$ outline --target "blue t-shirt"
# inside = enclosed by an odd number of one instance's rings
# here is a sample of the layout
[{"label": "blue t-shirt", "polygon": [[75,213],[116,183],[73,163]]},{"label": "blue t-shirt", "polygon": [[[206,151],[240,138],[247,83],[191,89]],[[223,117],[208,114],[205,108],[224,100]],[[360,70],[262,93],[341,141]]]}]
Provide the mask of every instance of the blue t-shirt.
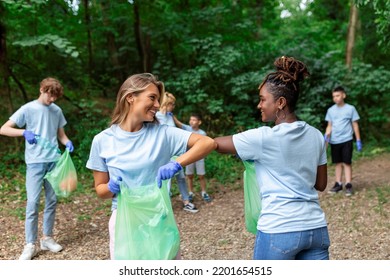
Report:
[{"label": "blue t-shirt", "polygon": [[173,117],[173,116],[166,114],[164,114],[159,111],[155,115],[160,124],[167,124],[165,125],[176,127]]},{"label": "blue t-shirt", "polygon": [[335,104],[328,109],[325,119],[326,121],[331,122],[331,127],[332,127],[330,139],[329,143],[334,144],[338,144],[342,143],[347,142],[353,139],[353,129],[352,122],[359,120],[360,118],[354,106],[346,103],[340,107]]},{"label": "blue t-shirt", "polygon": [[[138,187],[156,183],[156,178],[159,167],[168,163],[173,156],[178,156],[186,152],[187,148],[187,144],[191,133],[183,130],[165,125],[161,125],[149,123],[145,123],[142,129],[136,132],[130,132],[123,130],[117,125],[113,125],[95,136],[93,140],[89,158],[87,162],[86,167],[92,170],[104,172],[108,172],[110,177],[116,177],[121,176],[125,184],[129,187]],[[113,200],[113,208],[116,208],[116,197]]]},{"label": "blue t-shirt", "polygon": [[27,164],[34,163],[38,163],[53,162],[58,160],[60,155],[57,153],[58,145],[58,130],[66,125],[66,120],[60,107],[53,103],[48,106],[41,103],[37,100],[35,100],[25,104],[13,114],[10,118],[17,126],[21,128],[25,126],[25,130],[29,130],[38,135],[50,143],[51,148],[45,148],[37,144],[29,144],[26,139],[25,144],[25,161]]},{"label": "blue t-shirt", "polygon": [[184,130],[199,134],[205,136],[207,135],[205,131],[201,129],[195,130],[189,125],[187,125],[183,124],[182,126],[182,130],[183,128]]},{"label": "blue t-shirt", "polygon": [[320,206],[317,192],[314,187],[317,174],[317,167],[327,163],[326,151],[322,132],[302,121],[297,121],[292,123],[283,123],[272,127],[261,127],[233,135],[233,142],[238,154],[242,160],[253,160],[255,163],[256,177],[259,185],[262,198],[262,209],[257,228],[266,233],[282,233],[307,230],[327,226],[324,213]]}]

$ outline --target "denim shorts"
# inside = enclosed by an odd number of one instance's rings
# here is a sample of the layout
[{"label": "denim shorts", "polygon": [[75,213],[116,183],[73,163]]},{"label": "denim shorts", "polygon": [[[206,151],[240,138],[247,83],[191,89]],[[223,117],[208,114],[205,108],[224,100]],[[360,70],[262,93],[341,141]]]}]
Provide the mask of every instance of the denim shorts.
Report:
[{"label": "denim shorts", "polygon": [[284,233],[278,233],[270,234],[258,231],[256,237],[253,259],[258,260],[329,260],[329,251],[330,241],[327,227],[318,228],[310,230]]}]

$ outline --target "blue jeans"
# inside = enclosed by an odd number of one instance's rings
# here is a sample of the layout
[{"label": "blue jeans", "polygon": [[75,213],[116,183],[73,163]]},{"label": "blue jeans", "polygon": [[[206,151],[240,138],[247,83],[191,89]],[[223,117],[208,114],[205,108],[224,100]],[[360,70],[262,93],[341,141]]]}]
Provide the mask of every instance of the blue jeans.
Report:
[{"label": "blue jeans", "polygon": [[327,227],[323,227],[315,229],[303,231],[283,233],[269,234],[258,231],[256,237],[253,259],[258,260],[329,260],[329,251],[330,241]]},{"label": "blue jeans", "polygon": [[27,203],[26,210],[25,231],[26,243],[35,243],[37,239],[38,225],[38,218],[40,197],[42,189],[42,183],[45,191],[45,205],[43,219],[43,234],[47,236],[52,236],[54,223],[57,200],[55,193],[49,182],[43,179],[47,172],[53,169],[56,163],[35,163],[33,164],[27,164],[26,177],[26,181]]},{"label": "blue jeans", "polygon": [[[175,175],[181,196],[183,201],[189,199],[188,187],[187,186],[185,175],[183,170],[181,170]],[[168,181],[167,188],[168,186],[168,191],[170,191],[171,185],[171,180],[173,179],[169,179]]]}]

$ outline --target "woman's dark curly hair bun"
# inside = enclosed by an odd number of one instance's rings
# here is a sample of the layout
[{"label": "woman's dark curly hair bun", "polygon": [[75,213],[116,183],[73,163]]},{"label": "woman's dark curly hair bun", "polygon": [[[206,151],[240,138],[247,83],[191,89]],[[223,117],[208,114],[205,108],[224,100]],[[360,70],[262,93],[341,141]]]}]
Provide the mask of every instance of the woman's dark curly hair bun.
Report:
[{"label": "woman's dark curly hair bun", "polygon": [[275,59],[274,65],[276,68],[276,72],[269,73],[265,78],[263,82],[260,84],[259,89],[265,84],[270,93],[273,94],[275,100],[280,97],[285,97],[287,101],[288,107],[292,113],[295,109],[297,100],[299,96],[300,87],[299,85],[306,77],[310,75],[306,66],[304,63],[292,57],[283,56]]}]

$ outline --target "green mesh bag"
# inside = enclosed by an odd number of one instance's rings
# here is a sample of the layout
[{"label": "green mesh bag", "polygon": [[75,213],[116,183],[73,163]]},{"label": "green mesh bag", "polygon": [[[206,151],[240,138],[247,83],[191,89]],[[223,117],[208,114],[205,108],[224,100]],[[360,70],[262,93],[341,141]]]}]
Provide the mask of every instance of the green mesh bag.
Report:
[{"label": "green mesh bag", "polygon": [[45,175],[44,179],[48,180],[55,192],[57,196],[62,197],[68,197],[77,187],[77,182],[78,182],[76,169],[71,158],[68,150],[66,149],[59,159],[56,163],[55,167],[49,172]]},{"label": "green mesh bag", "polygon": [[118,202],[116,218],[115,232],[114,258],[117,260],[167,260],[174,259],[179,251],[180,241],[179,231],[174,217],[170,199],[167,190],[166,182],[163,182],[163,186],[159,189],[156,184],[138,187],[129,188],[125,184],[121,183],[121,191],[118,195]]},{"label": "green mesh bag", "polygon": [[257,231],[257,224],[259,216],[261,212],[261,200],[260,191],[256,177],[254,162],[243,161],[245,168],[243,175],[244,181],[244,198],[245,218],[245,222],[247,231],[256,235]]}]

